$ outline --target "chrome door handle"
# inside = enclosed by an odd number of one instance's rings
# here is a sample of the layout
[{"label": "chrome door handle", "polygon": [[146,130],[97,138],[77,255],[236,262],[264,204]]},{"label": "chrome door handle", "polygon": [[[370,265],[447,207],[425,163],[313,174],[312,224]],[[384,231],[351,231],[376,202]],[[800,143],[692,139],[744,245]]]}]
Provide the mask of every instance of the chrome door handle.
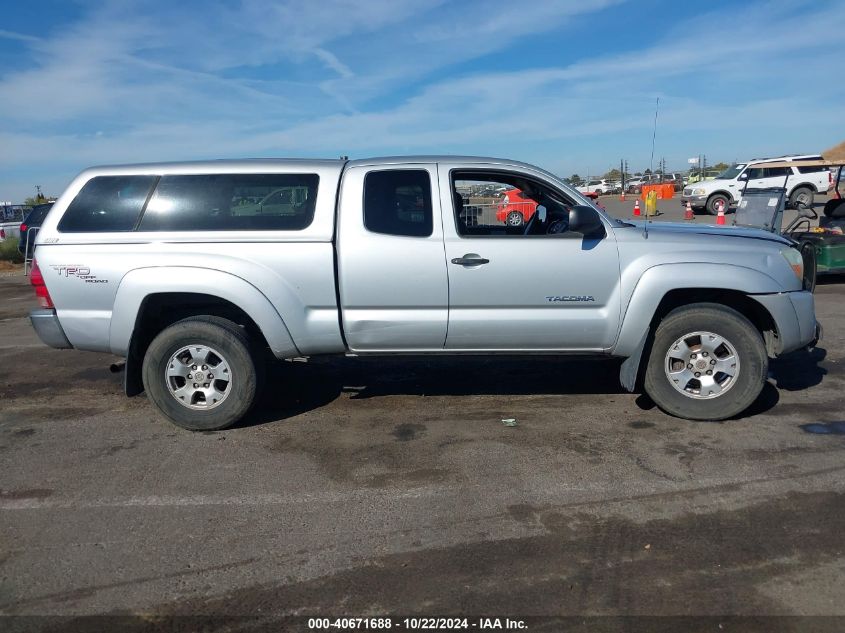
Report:
[{"label": "chrome door handle", "polygon": [[465,255],[464,257],[454,258],[451,261],[452,264],[467,266],[473,266],[478,265],[485,264],[489,263],[490,259],[483,258],[476,256],[471,256]]}]

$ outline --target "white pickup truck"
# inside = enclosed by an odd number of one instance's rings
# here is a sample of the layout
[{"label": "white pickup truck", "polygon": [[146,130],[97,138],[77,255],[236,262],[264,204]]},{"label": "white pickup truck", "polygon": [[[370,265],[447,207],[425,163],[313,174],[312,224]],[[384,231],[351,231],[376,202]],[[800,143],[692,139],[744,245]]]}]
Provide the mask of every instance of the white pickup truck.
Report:
[{"label": "white pickup truck", "polygon": [[[220,429],[243,418],[256,400],[267,350],[280,359],[332,354],[569,354],[620,357],[620,382],[631,391],[642,386],[665,412],[693,419],[722,419],[742,413],[758,396],[766,379],[768,358],[812,344],[820,335],[814,312],[812,268],[788,239],[759,230],[695,225],[637,224],[612,219],[556,176],[530,165],[503,159],[439,156],[351,160],[243,160],[99,167],[82,172],[54,205],[37,236],[37,258],[31,275],[41,307],[30,314],[41,340],[55,347],[108,352],[126,357],[126,394],[146,393],[158,409],[171,421],[188,429]],[[492,210],[467,213],[461,192],[484,188],[495,190],[519,189],[532,206],[523,226],[510,226]]]}]

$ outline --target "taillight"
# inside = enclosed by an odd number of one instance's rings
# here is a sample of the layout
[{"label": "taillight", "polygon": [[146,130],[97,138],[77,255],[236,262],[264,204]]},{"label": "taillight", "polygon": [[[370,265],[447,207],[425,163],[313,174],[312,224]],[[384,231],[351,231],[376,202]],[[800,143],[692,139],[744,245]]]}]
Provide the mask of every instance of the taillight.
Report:
[{"label": "taillight", "polygon": [[30,283],[35,289],[36,296],[39,304],[42,308],[53,308],[54,306],[43,278],[43,276],[37,263],[34,259],[32,268],[30,272]]},{"label": "taillight", "polygon": [[1,228],[0,229],[0,240],[5,240],[6,236],[5,231],[5,229]]},{"label": "taillight", "polygon": [[24,223],[23,222],[20,226],[20,231],[21,235],[25,235],[28,228],[26,224]]}]

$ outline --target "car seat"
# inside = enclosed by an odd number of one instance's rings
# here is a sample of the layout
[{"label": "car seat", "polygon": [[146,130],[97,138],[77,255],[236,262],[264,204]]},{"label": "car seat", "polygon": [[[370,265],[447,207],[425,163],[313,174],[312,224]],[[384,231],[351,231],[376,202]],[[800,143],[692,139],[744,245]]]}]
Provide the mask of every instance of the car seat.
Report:
[{"label": "car seat", "polygon": [[819,226],[823,228],[830,228],[837,227],[845,229],[845,199],[831,199],[826,202],[823,211],[823,215],[819,221]]}]

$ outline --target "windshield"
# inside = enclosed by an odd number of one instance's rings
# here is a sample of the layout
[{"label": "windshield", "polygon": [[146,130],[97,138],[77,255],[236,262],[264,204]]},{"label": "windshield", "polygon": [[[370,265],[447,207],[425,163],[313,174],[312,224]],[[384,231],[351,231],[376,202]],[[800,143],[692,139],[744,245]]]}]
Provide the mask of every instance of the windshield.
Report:
[{"label": "windshield", "polygon": [[726,170],[717,176],[716,175],[716,179],[735,179],[742,171],[745,167],[745,164],[735,164],[730,167]]}]

